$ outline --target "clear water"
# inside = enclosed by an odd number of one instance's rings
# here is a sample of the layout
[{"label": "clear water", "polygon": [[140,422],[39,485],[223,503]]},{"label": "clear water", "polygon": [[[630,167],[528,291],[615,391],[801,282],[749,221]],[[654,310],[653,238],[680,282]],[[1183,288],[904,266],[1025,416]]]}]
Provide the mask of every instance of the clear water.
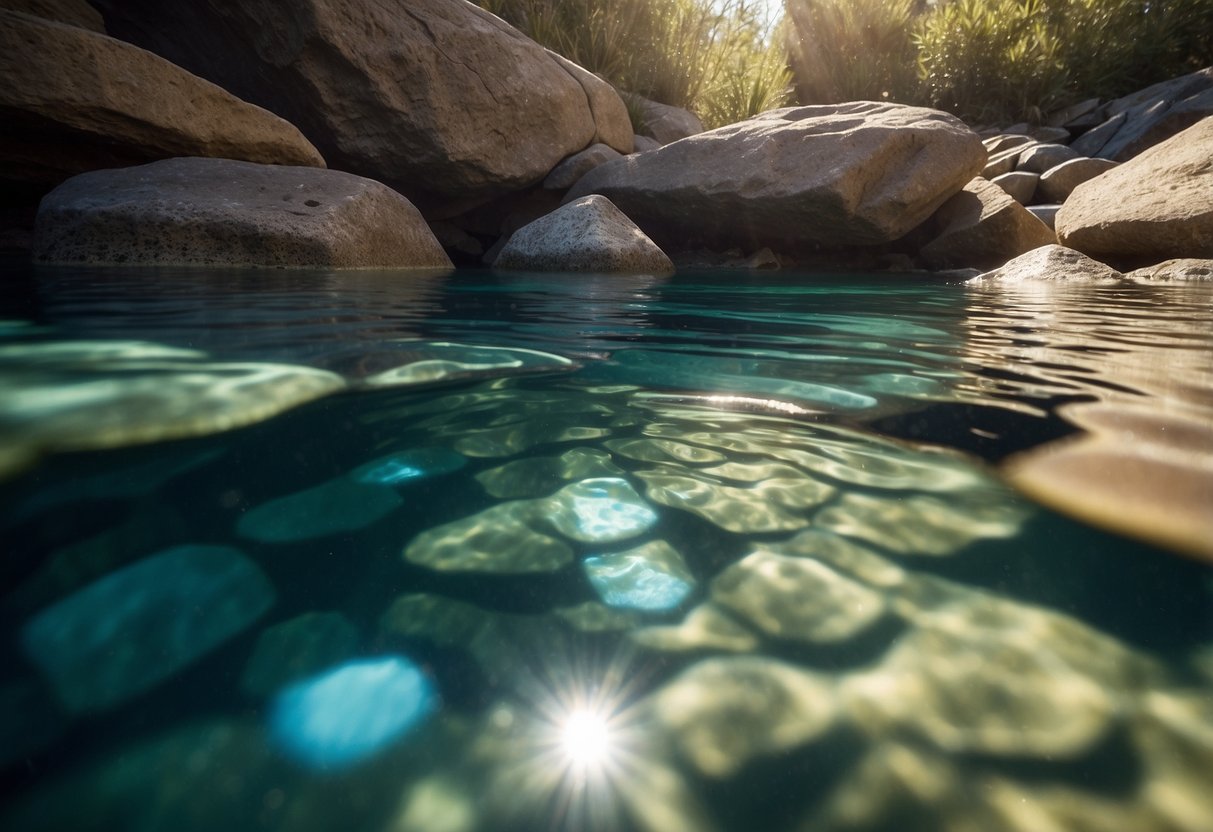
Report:
[{"label": "clear water", "polygon": [[683,273],[671,279],[459,273],[441,278],[362,273],[29,270],[10,264],[0,287],[0,501],[3,532],[0,691],[3,829],[732,830],[1210,830],[1213,818],[1213,568],[1145,544],[1095,530],[1031,503],[1000,482],[994,466],[1007,456],[1076,431],[1057,411],[1074,402],[1136,403],[1213,420],[1213,287],[1203,285],[976,288],[899,276]]}]

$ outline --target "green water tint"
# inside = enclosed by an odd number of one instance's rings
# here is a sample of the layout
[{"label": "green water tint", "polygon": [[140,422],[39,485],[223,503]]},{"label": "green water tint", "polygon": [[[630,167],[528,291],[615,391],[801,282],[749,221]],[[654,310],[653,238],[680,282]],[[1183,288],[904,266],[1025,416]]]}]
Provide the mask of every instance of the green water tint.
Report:
[{"label": "green water tint", "polygon": [[[1013,492],[968,451],[981,447],[966,430],[948,433],[951,406],[1026,446],[1059,400],[1152,398],[1197,419],[1207,338],[1176,320],[1143,323],[1129,297],[1121,316],[1093,317],[1091,293],[1048,301],[1066,314],[1035,331],[1025,324],[1042,310],[1038,298],[1020,297],[1000,317],[989,298],[955,286],[847,287],[621,283],[576,309],[569,288],[555,307],[535,281],[453,284],[446,316],[398,348],[389,337],[360,348],[301,341],[295,364],[266,342],[234,354],[203,340],[195,355],[155,346],[149,321],[132,318],[140,346],[115,344],[90,359],[80,343],[96,339],[87,325],[59,342],[12,336],[21,349],[42,345],[7,383],[95,363],[98,376],[125,381],[143,372],[117,361],[209,365],[245,360],[332,374],[341,390],[238,429],[191,431],[188,441],[49,457],[2,486],[10,542],[0,616],[10,637],[0,687],[0,763],[10,796],[0,806],[4,828],[1202,830],[1213,825],[1213,582],[1208,567],[1065,521]],[[504,297],[552,318],[544,339],[478,345],[459,299]],[[517,334],[543,325],[516,310],[484,317],[482,331]],[[1133,369],[1168,355],[1183,377],[1170,393],[1157,370]],[[39,454],[66,447],[49,439],[56,424],[87,427],[84,413],[41,429]],[[741,316],[705,308],[760,300],[773,308]],[[782,304],[844,308],[777,315]],[[195,564],[195,551],[220,553],[216,569]],[[926,437],[916,446],[874,430]],[[999,375],[994,356],[1021,352]],[[5,437],[30,436],[15,417]]]}]

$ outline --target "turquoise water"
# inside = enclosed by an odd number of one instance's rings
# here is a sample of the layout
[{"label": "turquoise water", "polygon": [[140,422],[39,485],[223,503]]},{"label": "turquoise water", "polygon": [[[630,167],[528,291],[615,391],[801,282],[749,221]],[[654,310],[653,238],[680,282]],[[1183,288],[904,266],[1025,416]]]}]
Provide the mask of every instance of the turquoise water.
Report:
[{"label": "turquoise water", "polygon": [[0,692],[0,821],[5,829],[734,830],[1206,830],[1213,827],[1213,569],[1195,560],[1092,528],[1035,504],[1002,483],[996,465],[1014,454],[1075,433],[1064,406],[1095,401],[1207,417],[1213,407],[1213,288],[1201,284],[981,287],[903,276],[684,271],[673,278],[543,275],[37,270],[9,264],[0,291],[0,521],[3,532]]}]

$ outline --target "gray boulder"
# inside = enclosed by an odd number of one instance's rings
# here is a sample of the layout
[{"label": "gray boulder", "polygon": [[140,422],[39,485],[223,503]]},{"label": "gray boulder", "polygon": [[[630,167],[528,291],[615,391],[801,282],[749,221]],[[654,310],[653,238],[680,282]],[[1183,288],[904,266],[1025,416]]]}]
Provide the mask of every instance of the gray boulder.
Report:
[{"label": "gray boulder", "polygon": [[704,132],[705,128],[701,120],[693,113],[685,109],[650,100],[636,94],[626,94],[628,104],[641,115],[640,134],[651,138],[663,145],[686,137]]},{"label": "gray boulder", "polygon": [[1176,257],[1213,258],[1213,117],[1208,118],[1115,168],[1077,187],[1057,215],[1057,229],[1061,243],[1094,256],[1158,261]]},{"label": "gray boulder", "polygon": [[306,267],[448,268],[452,265],[418,211],[406,199],[378,182],[346,173],[322,169],[263,165],[220,159],[178,158],[136,167],[86,173],[68,180],[45,197],[38,212],[33,251],[36,261],[51,263]]},{"label": "gray boulder", "polygon": [[1069,127],[1077,121],[1094,113],[1098,110],[1101,100],[1097,98],[1090,98],[1064,108],[1051,114],[1047,122],[1047,126],[1055,128],[1062,128]]},{"label": "gray boulder", "polygon": [[632,150],[632,130],[624,103],[607,83],[548,51],[495,16],[468,2],[429,0],[389,3],[376,0],[251,0],[235,3],[208,0],[190,3],[155,0],[97,0],[111,33],[150,49],[297,124],[336,168],[375,178],[405,195],[432,219],[449,218],[501,195],[538,185],[559,161],[595,142],[605,143],[624,153]]},{"label": "gray boulder", "polygon": [[598,166],[621,157],[620,153],[607,145],[598,143],[565,159],[552,170],[543,182],[543,188],[550,190],[564,190],[569,188],[588,172]]},{"label": "gray boulder", "polygon": [[1116,162],[1105,159],[1079,157],[1064,162],[1046,171],[1040,176],[1039,191],[1041,198],[1049,202],[1063,203],[1077,186],[1117,166]]},{"label": "gray boulder", "polygon": [[605,196],[591,195],[576,200],[516,231],[503,248],[494,263],[494,268],[508,270],[667,274],[674,272],[674,266],[667,256]]},{"label": "gray boulder", "polygon": [[599,167],[587,174],[570,192],[569,200],[594,193],[605,194],[657,242],[689,248],[699,245],[718,250],[736,246],[748,251],[766,246],[783,251],[814,247],[876,246],[899,238],[921,223],[981,169],[987,155],[979,137],[953,116],[935,110],[885,103],[853,102],[844,104],[779,109]]},{"label": "gray boulder", "polygon": [[1072,280],[1095,281],[1120,280],[1124,277],[1120,272],[1077,251],[1055,244],[1049,244],[1025,253],[1009,261],[999,268],[976,277],[970,283],[1013,282],[1043,280]]},{"label": "gray boulder", "polygon": [[272,113],[245,102],[153,54],[85,28],[58,23],[17,12],[0,10],[0,106],[6,124],[0,135],[0,180],[40,185],[43,190],[84,171],[141,163],[176,156],[215,156],[256,162],[323,167],[324,159],[296,128]]},{"label": "gray boulder", "polygon": [[981,178],[975,178],[941,207],[932,220],[938,230],[937,237],[921,249],[920,256],[929,266],[936,269],[960,267],[992,268],[1035,248],[1055,242],[1056,238],[1053,232],[998,186]]},{"label": "gray boulder", "polygon": [[660,142],[650,137],[637,135],[634,139],[634,152],[640,153],[658,149],[662,146]]},{"label": "gray boulder", "polygon": [[1105,108],[1109,118],[1104,124],[1079,138],[1072,146],[1083,155],[1096,156],[1122,162],[1171,137],[1213,114],[1213,66],[1181,77],[1163,82],[1109,103]]}]

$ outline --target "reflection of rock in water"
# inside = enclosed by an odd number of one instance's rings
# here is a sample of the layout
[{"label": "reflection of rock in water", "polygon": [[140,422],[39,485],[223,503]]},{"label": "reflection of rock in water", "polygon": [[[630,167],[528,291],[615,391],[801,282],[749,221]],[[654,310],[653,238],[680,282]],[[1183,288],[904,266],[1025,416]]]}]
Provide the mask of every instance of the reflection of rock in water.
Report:
[{"label": "reflection of rock in water", "polygon": [[1213,307],[1209,306],[1207,284],[1178,282],[1149,285],[1124,283],[1067,285],[1061,281],[1038,281],[1016,285],[969,285],[969,356],[981,365],[1003,372],[998,380],[988,379],[974,393],[983,398],[1002,399],[1012,395],[1031,400],[1058,396],[1094,400],[1061,409],[1061,415],[1088,434],[1026,453],[1010,461],[1008,471],[1014,484],[1054,508],[1113,530],[1205,558],[1213,558],[1213,403]]}]

